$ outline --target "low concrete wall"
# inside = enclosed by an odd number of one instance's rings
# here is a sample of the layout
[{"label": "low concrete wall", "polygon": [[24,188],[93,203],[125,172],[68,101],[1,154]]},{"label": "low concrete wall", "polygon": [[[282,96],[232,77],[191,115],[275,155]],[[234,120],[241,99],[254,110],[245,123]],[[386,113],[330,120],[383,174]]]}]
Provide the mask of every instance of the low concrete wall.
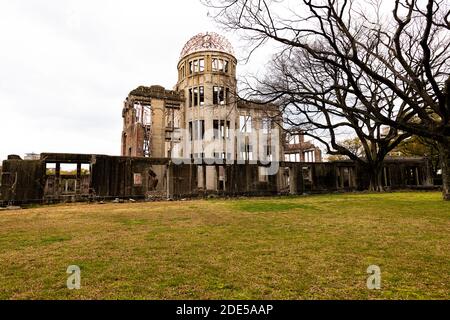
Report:
[{"label": "low concrete wall", "polygon": [[[100,155],[43,153],[40,160],[22,160],[14,156],[4,162],[1,175],[0,200],[6,203],[42,203],[66,201],[103,200],[118,198],[146,199],[153,198],[176,198],[202,196],[212,192],[223,196],[321,193],[341,191],[363,190],[368,188],[368,179],[365,171],[352,161],[310,163],[282,162],[278,163],[280,169],[277,174],[265,176],[261,174],[262,164],[257,162],[209,165],[187,161],[179,165],[173,164],[170,159],[157,158],[124,157]],[[394,189],[428,187],[431,179],[426,159],[386,159],[383,179],[387,188]],[[199,188],[199,174],[207,167],[209,172],[215,172],[217,190],[207,190],[206,186]],[[62,175],[60,168],[65,164],[71,164],[76,167],[76,172]],[[52,164],[56,169],[52,171],[47,170],[47,164]],[[87,166],[90,172],[82,172],[82,166]]]}]

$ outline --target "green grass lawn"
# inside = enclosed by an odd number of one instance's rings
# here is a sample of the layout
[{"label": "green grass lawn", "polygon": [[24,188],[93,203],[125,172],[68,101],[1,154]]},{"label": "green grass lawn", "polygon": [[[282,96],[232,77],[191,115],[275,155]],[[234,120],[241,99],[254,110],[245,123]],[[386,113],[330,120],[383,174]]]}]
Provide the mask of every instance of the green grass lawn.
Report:
[{"label": "green grass lawn", "polygon": [[[16,211],[0,211],[0,299],[6,299],[430,299],[450,299],[450,202],[442,202],[440,193],[411,193],[349,194],[274,198],[224,199],[150,203],[61,205]],[[380,266],[382,273],[382,290],[368,290],[366,286],[367,267],[374,264]],[[68,290],[66,286],[68,265],[78,265],[81,269],[81,290]]]}]

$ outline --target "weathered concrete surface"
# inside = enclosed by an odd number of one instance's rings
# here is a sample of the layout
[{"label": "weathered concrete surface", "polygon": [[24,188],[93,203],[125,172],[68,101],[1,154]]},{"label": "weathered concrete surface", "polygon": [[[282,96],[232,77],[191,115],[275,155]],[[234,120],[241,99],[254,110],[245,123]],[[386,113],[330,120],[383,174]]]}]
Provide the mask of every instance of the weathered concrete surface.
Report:
[{"label": "weathered concrete surface", "polygon": [[2,172],[0,182],[0,190],[1,200],[8,201],[35,200],[43,199],[43,192],[44,190],[43,185],[44,181],[43,168],[43,162],[38,160],[38,161],[33,160],[31,161],[18,160],[14,159],[3,161]]}]

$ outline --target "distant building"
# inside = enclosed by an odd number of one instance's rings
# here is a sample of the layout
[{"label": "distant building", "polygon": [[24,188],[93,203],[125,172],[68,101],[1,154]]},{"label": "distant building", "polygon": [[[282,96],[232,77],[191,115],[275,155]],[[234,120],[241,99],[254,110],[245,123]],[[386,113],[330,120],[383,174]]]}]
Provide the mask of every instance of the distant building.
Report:
[{"label": "distant building", "polygon": [[305,141],[305,137],[302,131],[298,130],[292,130],[285,135],[284,154],[284,161],[291,162],[322,162],[322,154],[320,148],[316,147],[313,143],[309,141]]}]

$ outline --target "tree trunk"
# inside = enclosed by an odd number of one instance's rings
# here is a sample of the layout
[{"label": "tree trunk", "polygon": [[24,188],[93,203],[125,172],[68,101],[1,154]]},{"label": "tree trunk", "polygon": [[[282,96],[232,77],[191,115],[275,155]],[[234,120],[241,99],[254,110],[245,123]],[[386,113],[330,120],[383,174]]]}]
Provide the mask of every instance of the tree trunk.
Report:
[{"label": "tree trunk", "polygon": [[381,192],[384,191],[382,176],[383,169],[383,165],[378,165],[372,166],[368,165],[366,168],[369,176],[370,185],[369,186],[369,191]]},{"label": "tree trunk", "polygon": [[442,179],[443,187],[442,185],[443,192],[443,196],[444,200],[450,201],[450,139],[449,137],[446,141],[439,143],[439,149],[441,166],[442,174]]}]

